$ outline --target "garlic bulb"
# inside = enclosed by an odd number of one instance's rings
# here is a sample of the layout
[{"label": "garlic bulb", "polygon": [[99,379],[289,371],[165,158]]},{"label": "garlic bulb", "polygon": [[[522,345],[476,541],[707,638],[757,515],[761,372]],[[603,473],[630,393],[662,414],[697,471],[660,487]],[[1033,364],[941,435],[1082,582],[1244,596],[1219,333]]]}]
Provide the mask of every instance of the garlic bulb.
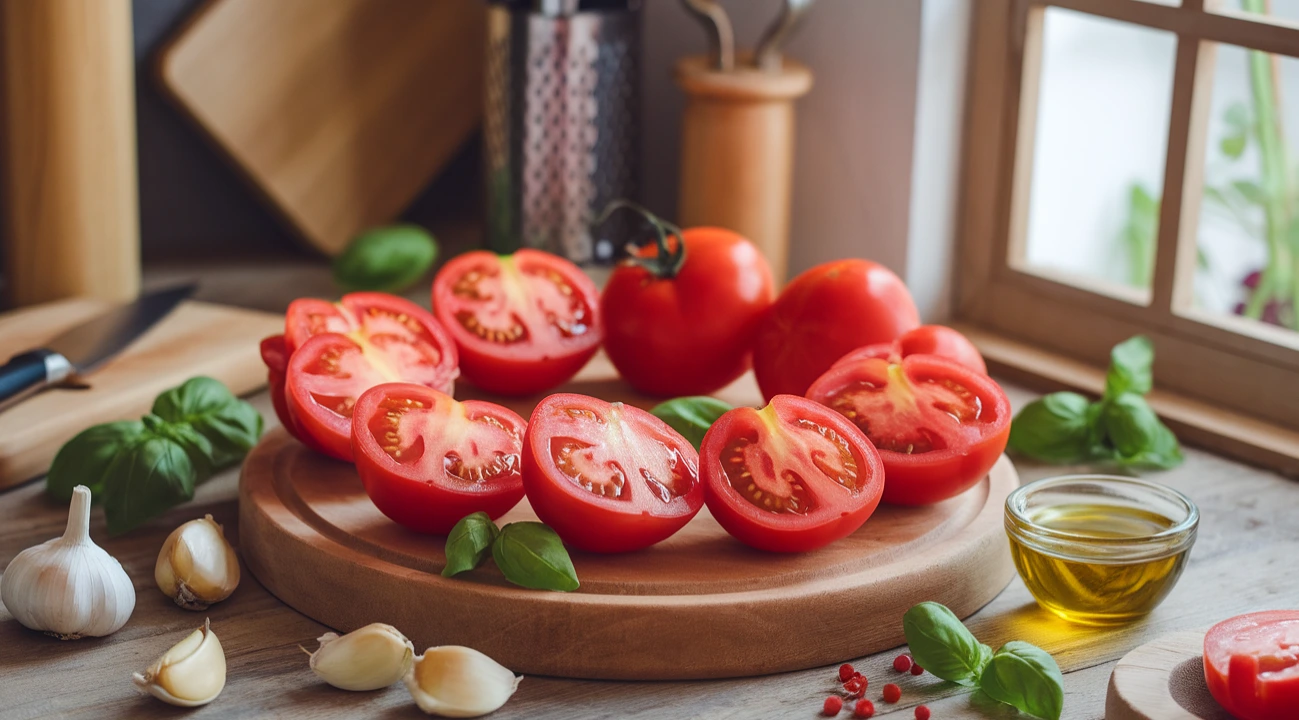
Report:
[{"label": "garlic bulb", "polygon": [[412,642],[390,624],[374,623],[341,636],[331,632],[319,637],[320,648],[310,656],[310,667],[319,677],[332,686],[345,690],[364,691],[380,689],[400,681],[412,667],[414,651]]},{"label": "garlic bulb", "polygon": [[239,563],[234,549],[224,537],[222,528],[210,515],[184,523],[170,534],[160,550],[155,567],[155,581],[164,594],[174,599],[177,605],[188,610],[204,610],[211,604],[225,599],[233,593],[240,579]]},{"label": "garlic bulb", "polygon": [[522,679],[486,655],[474,649],[458,646],[442,646],[427,649],[422,656],[416,658],[404,681],[418,707],[426,713],[446,717],[476,717],[496,711],[511,697]]},{"label": "garlic bulb", "polygon": [[168,650],[142,673],[135,673],[131,679],[139,689],[170,704],[182,707],[195,707],[207,704],[216,698],[223,689],[226,678],[226,660],[220,641],[210,628],[210,620],[205,620],[205,624]]},{"label": "garlic bulb", "polygon": [[0,580],[0,600],[21,625],[64,639],[108,635],[120,629],[131,616],[136,598],[133,584],[119,562],[92,541],[89,535],[91,492],[86,486],[76,486],[74,490],[67,524],[64,535],[20,552],[9,564]]}]

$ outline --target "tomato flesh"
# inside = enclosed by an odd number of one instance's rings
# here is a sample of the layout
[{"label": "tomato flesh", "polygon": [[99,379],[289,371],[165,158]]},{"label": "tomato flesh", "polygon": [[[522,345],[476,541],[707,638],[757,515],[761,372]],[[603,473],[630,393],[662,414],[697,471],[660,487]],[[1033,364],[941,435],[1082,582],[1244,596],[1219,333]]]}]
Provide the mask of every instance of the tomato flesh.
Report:
[{"label": "tomato flesh", "polygon": [[896,362],[870,358],[832,368],[809,388],[808,397],[833,409],[855,424],[878,449],[888,478],[883,497],[885,502],[906,505],[928,505],[960,494],[981,480],[1001,455],[1008,439],[1011,417],[1009,400],[994,381],[954,362],[932,355],[913,355]]},{"label": "tomato flesh", "polygon": [[526,423],[515,413],[499,405],[478,401],[458,402],[445,394],[424,386],[405,383],[389,383],[369,388],[357,401],[352,421],[353,444],[358,472],[368,495],[382,513],[405,527],[423,533],[447,534],[462,517],[482,510],[495,520],[517,504],[524,494],[521,473],[521,452]]},{"label": "tomato flesh", "polygon": [[640,409],[574,394],[555,394],[542,401],[532,413],[524,443],[523,482],[532,505],[539,518],[554,529],[566,543],[583,551],[613,553],[642,549],[669,537],[687,523],[703,505],[703,490],[698,480],[698,455],[690,444],[661,420]]},{"label": "tomato flesh", "polygon": [[1204,663],[1206,682],[1214,699],[1234,716],[1243,720],[1299,720],[1299,610],[1284,610],[1252,613],[1232,618],[1216,625],[1206,635],[1204,646]]},{"label": "tomato flesh", "polygon": [[706,490],[705,499],[714,518],[733,536],[752,547],[773,552],[800,552],[816,549],[855,532],[875,511],[885,486],[885,473],[879,455],[860,431],[843,417],[821,405],[797,396],[779,395],[763,409],[739,408],[727,412],[710,428],[701,445],[700,464]]},{"label": "tomato flesh", "polygon": [[977,348],[962,334],[954,329],[938,325],[925,325],[905,333],[895,341],[870,345],[851,351],[834,363],[833,367],[850,364],[858,360],[873,358],[891,360],[916,354],[928,354],[941,356],[965,366],[983,375],[987,374],[986,364]]},{"label": "tomato flesh", "polygon": [[529,394],[549,389],[571,378],[592,356],[601,342],[596,285],[575,265],[561,257],[525,248],[508,257],[476,250],[455,258],[438,273],[433,286],[433,303],[436,314],[458,345],[462,373],[472,384],[492,392],[511,395]]},{"label": "tomato flesh", "polygon": [[292,353],[312,336],[327,332],[353,335],[406,337],[413,340],[432,336],[443,342],[444,331],[427,311],[403,298],[383,293],[359,292],[345,295],[336,303],[314,298],[301,298],[291,303],[286,313],[285,343],[288,353]]}]

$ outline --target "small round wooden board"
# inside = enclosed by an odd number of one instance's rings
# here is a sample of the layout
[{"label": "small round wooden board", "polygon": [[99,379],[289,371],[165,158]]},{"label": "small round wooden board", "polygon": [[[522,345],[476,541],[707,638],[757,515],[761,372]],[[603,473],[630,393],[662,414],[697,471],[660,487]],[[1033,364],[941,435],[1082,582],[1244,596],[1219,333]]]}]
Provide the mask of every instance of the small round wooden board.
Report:
[{"label": "small round wooden board", "polygon": [[1169,634],[1138,647],[1119,660],[1111,676],[1106,703],[1106,720],[1233,720],[1210,695],[1204,676],[1203,657],[1204,630]]},{"label": "small round wooden board", "polygon": [[[472,646],[521,673],[596,679],[684,679],[747,676],[814,667],[858,657],[902,644],[901,615],[916,602],[936,599],[964,618],[988,602],[1007,585],[1014,571],[1003,529],[1003,503],[1019,481],[1011,463],[1004,456],[986,479],[959,497],[925,508],[881,507],[857,533],[811,554],[779,555],[752,550],[730,538],[705,509],[679,533],[646,551],[620,555],[572,554],[582,588],[572,593],[527,590],[508,584],[492,564],[450,579],[442,578],[444,537],[415,534],[385,518],[369,501],[352,466],[317,455],[278,429],[268,434],[246,459],[240,482],[240,541],[242,557],[257,579],[282,601],[323,624],[345,632],[375,621],[393,624],[409,636],[419,648],[449,644]],[[526,499],[497,523],[536,519]]]}]

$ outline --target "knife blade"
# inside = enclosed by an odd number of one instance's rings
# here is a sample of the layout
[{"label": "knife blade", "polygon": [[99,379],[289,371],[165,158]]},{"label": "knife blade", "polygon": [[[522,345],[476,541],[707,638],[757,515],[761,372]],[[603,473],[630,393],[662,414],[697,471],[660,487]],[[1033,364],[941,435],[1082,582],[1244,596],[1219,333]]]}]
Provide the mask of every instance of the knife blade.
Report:
[{"label": "knife blade", "polygon": [[0,412],[44,388],[61,383],[74,374],[87,374],[128,346],[173,310],[179,303],[193,294],[197,286],[192,284],[158,290],[141,296],[136,301],[119,306],[61,333],[41,348],[30,350],[16,355],[0,368]]}]

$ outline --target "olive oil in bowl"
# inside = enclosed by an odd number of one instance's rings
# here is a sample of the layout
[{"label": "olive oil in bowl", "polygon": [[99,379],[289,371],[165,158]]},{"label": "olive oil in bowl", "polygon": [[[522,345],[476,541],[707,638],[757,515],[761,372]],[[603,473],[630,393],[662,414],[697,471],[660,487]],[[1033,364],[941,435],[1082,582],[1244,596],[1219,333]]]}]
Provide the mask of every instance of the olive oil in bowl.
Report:
[{"label": "olive oil in bowl", "polygon": [[1132,478],[1100,476],[1073,476],[1037,481],[1017,490],[1007,499],[1006,524],[1013,558],[1022,579],[1041,606],[1066,619],[1085,624],[1112,624],[1132,621],[1152,611],[1171,590],[1182,572],[1195,536],[1199,513],[1190,499],[1166,486]]}]

